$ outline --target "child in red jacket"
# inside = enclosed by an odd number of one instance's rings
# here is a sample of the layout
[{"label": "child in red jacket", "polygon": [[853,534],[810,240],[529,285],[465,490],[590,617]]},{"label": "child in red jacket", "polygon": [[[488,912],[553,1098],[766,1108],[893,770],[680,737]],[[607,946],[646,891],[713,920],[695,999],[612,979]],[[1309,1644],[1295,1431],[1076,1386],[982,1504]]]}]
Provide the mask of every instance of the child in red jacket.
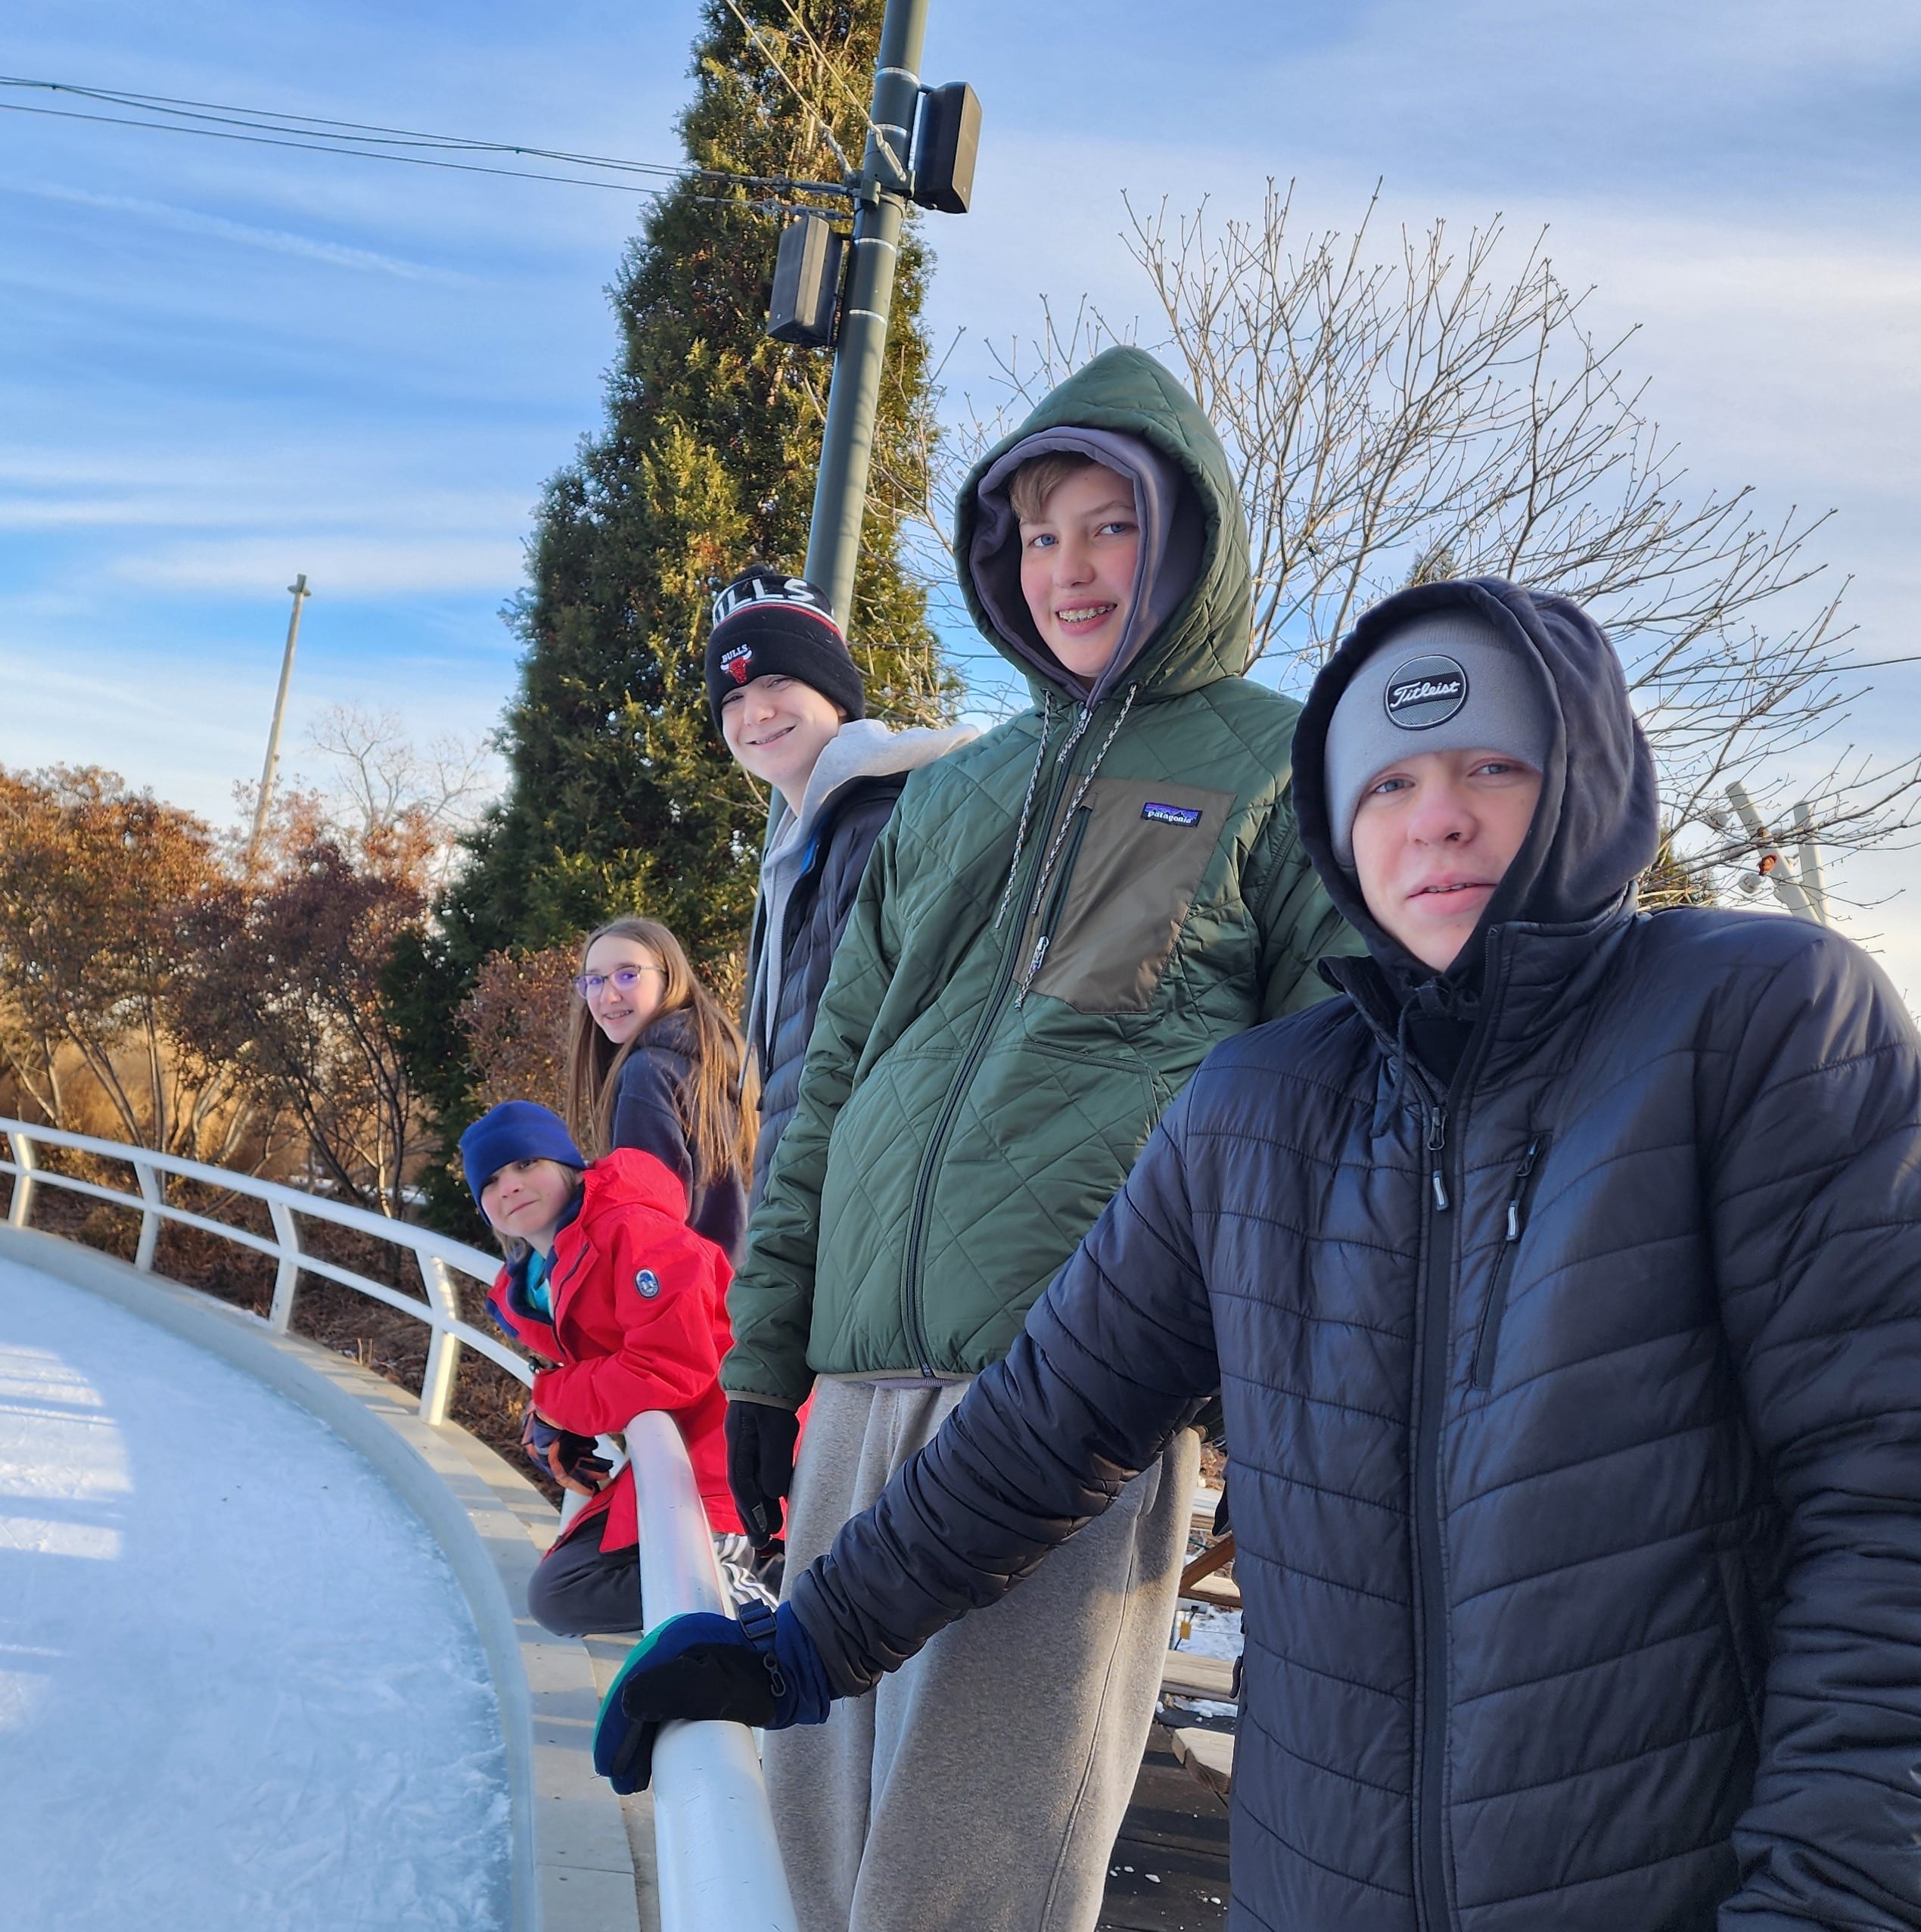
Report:
[{"label": "child in red jacket", "polygon": [[529,1585],[529,1613],[557,1635],[638,1630],[642,1626],[636,1496],[630,1467],[607,1481],[608,1463],[595,1454],[597,1437],[623,1430],[636,1414],[658,1409],[671,1414],[684,1438],[729,1588],[735,1595],[760,1594],[749,1573],[752,1554],[727,1489],[718,1365],[732,1340],[724,1299],[731,1271],[722,1249],[686,1227],[686,1194],[679,1179],[651,1155],[623,1149],[587,1164],[556,1114],[530,1102],[497,1105],[462,1135],[460,1147],[468,1184],[507,1257],[490,1296],[490,1310],[508,1333],[549,1364],[535,1375],[522,1440],[532,1458],[570,1490],[594,1498],[562,1531]]}]

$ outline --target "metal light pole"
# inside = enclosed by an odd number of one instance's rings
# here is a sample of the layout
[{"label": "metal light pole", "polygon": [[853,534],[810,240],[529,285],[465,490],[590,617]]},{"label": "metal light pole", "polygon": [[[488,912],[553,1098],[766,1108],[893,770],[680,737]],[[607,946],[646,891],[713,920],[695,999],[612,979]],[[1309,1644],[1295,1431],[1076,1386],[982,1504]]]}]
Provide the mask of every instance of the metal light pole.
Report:
[{"label": "metal light pole", "polygon": [[308,596],[307,580],[303,572],[288,588],[294,600],[284,646],[283,660],[257,801],[256,814],[247,853],[247,865],[250,871],[256,862],[265,828],[276,770],[279,742],[289,689],[303,604]]},{"label": "metal light pole", "polygon": [[919,72],[930,0],[888,0],[884,17],[868,133],[858,184],[850,269],[832,376],[804,574],[826,593],[844,626],[850,619],[900,232],[910,188],[910,143],[920,86]]}]

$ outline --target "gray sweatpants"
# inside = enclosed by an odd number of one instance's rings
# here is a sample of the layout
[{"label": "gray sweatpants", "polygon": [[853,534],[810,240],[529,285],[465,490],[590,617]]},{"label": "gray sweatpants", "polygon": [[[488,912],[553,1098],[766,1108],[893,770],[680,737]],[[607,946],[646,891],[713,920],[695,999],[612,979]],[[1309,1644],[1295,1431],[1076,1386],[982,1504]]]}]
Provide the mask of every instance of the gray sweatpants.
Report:
[{"label": "gray sweatpants", "polygon": [[[948,1628],[869,1697],[837,1703],[826,1725],[766,1734],[764,1761],[776,1823],[803,1932],[1090,1932],[1100,1909],[1109,1853],[1130,1798],[1164,1667],[1198,1465],[1198,1439],[1183,1430],[1161,1462],[1000,1602]],[[925,1392],[825,1380],[817,1384],[789,1507],[788,1576],[797,1576],[935,1431],[965,1385]]]}]

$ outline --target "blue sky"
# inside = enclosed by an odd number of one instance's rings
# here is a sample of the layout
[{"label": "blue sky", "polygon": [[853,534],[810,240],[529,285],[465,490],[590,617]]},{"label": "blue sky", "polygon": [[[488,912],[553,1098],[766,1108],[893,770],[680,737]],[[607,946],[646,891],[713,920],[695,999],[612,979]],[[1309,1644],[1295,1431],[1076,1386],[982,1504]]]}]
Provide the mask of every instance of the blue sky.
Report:
[{"label": "blue sky", "polygon": [[[512,686],[517,646],[501,622],[542,481],[596,422],[614,336],[603,292],[640,207],[632,197],[415,170],[0,113],[0,762],[99,761],[215,816],[259,764],[293,573],[310,577],[292,724],[341,699],[393,706],[423,736],[486,729]],[[1921,510],[1921,14],[1911,4],[1397,0],[1190,7],[934,0],[925,76],[971,79],[987,114],[975,213],[931,222],[936,333],[965,328],[950,368],[954,388],[986,393],[987,343],[1032,329],[1040,293],[1131,313],[1143,294],[1118,241],[1121,194],[1246,210],[1269,175],[1295,178],[1310,218],[1351,221],[1380,176],[1393,220],[1548,225],[1554,257],[1608,322],[1643,325],[1630,359],[1699,483],[1755,485],[1764,510],[1835,507],[1821,552],[1846,575],[1863,658],[1913,651]],[[189,0],[158,11],[109,0],[15,0],[2,65],[11,73],[671,160],[695,5],[238,4]],[[1881,674],[1854,735],[1885,752],[1921,743],[1921,665]],[[1913,996],[1921,996],[1920,892],[1857,919]],[[1914,854],[1857,864],[1854,889],[1880,894],[1921,876]]]}]

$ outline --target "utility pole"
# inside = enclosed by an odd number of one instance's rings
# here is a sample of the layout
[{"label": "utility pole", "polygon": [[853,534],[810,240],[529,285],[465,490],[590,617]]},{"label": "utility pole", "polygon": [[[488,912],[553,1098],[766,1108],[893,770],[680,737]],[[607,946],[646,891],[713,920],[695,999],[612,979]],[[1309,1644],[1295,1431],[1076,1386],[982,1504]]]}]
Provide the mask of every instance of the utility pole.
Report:
[{"label": "utility pole", "polygon": [[[844,627],[849,625],[901,229],[909,201],[955,213],[968,209],[979,125],[979,102],[964,82],[924,89],[919,73],[930,0],[887,0],[862,164],[846,188],[854,203],[850,261],[840,300],[838,334],[832,322],[832,288],[820,286],[821,264],[834,264],[838,251],[802,244],[819,214],[803,214],[784,238],[769,331],[779,339],[817,347],[834,341],[835,352],[805,568],[805,576],[825,591]],[[829,313],[823,327],[818,318],[821,296]],[[786,299],[800,290],[797,312]]]},{"label": "utility pole", "polygon": [[1820,872],[1818,841],[1811,806],[1804,801],[1793,808],[1798,842],[1797,860],[1791,863],[1759,814],[1745,786],[1737,779],[1726,789],[1758,857],[1758,870],[1742,889],[1755,891],[1764,880],[1783,909],[1795,916],[1825,926],[1829,922],[1825,891]]},{"label": "utility pole", "polygon": [[805,575],[825,591],[844,627],[849,622],[901,228],[911,182],[909,164],[929,0],[889,0],[885,8],[854,218],[852,250],[811,520]]},{"label": "utility pole", "polygon": [[265,761],[263,765],[247,862],[250,873],[255,864],[264,832],[276,770],[279,743],[289,689],[303,604],[309,594],[303,572],[288,587],[293,602]]}]

